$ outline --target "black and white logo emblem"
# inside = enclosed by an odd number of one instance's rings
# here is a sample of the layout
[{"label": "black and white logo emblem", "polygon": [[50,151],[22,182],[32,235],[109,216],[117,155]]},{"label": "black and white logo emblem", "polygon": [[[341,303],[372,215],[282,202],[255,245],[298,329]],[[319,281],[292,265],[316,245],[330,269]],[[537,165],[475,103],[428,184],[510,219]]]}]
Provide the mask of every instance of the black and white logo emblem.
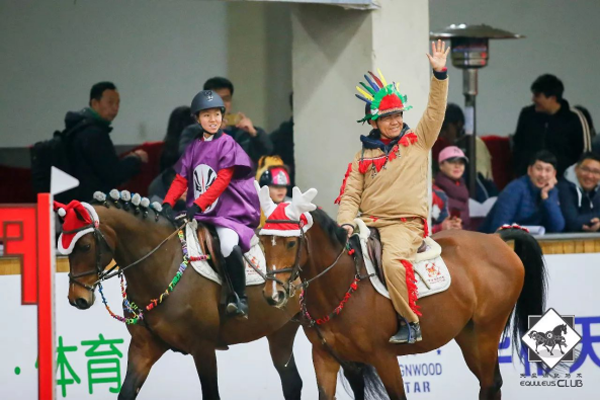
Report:
[{"label": "black and white logo emblem", "polygon": [[[206,192],[215,181],[217,177],[217,172],[209,166],[205,164],[199,164],[194,170],[193,176],[194,178],[194,199],[196,199]],[[219,199],[217,198],[213,204],[212,204],[204,210],[205,213],[209,212],[214,209],[217,204]]]},{"label": "black and white logo emblem", "polygon": [[568,362],[574,362],[573,348],[581,341],[581,336],[573,329],[575,320],[574,316],[560,316],[554,309],[549,308],[543,316],[529,316],[529,331],[522,337],[522,341],[528,346],[528,357],[531,362],[542,362],[552,369],[561,361]]}]

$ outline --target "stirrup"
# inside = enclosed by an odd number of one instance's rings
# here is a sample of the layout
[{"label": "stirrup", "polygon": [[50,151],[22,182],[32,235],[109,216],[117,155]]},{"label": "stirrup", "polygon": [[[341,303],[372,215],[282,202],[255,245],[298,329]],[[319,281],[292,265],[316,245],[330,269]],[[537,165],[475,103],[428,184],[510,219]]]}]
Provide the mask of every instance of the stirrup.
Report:
[{"label": "stirrup", "polygon": [[233,295],[233,299],[228,302],[226,306],[226,313],[230,316],[248,318],[248,309],[247,300],[240,298],[235,292]]},{"label": "stirrup", "polygon": [[421,331],[419,321],[414,323],[408,323],[401,326],[397,333],[390,337],[389,342],[395,344],[405,344],[403,343],[412,344],[422,340]]}]

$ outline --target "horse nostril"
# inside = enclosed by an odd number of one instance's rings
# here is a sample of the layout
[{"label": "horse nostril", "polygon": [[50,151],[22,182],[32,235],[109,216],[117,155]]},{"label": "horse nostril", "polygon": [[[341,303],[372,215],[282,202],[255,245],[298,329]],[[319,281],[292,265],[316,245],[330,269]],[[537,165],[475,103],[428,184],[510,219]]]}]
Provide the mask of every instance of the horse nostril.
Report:
[{"label": "horse nostril", "polygon": [[78,298],[75,303],[78,309],[88,309],[90,305],[89,304],[84,298]]},{"label": "horse nostril", "polygon": [[281,290],[280,289],[277,293],[277,300],[279,301],[283,301],[286,297],[285,292]]}]

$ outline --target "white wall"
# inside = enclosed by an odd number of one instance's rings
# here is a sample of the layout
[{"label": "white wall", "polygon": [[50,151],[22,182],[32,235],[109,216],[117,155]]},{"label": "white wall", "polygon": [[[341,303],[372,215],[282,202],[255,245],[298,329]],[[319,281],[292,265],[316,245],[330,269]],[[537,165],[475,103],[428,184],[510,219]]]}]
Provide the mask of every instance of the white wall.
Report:
[{"label": "white wall", "polygon": [[245,113],[255,124],[270,132],[277,128],[282,121],[288,120],[291,114],[289,103],[289,95],[292,90],[291,5],[287,4],[256,2],[236,2],[227,4],[228,54],[228,76],[234,84],[233,111]]},{"label": "white wall", "polygon": [[114,123],[113,141],[118,144],[129,144],[162,139],[166,131],[167,120],[172,109],[183,104],[188,104],[208,77],[227,74],[227,50],[226,3],[195,0],[138,0],[120,1],[62,0],[44,1],[22,0],[0,0],[0,147],[26,146],[49,135],[56,129],[64,127],[63,119],[66,111],[79,109],[88,104],[90,86],[101,80],[110,80],[116,84],[121,94],[121,111]]},{"label": "white wall", "polygon": [[[478,134],[491,133],[506,135],[514,132],[520,108],[530,104],[531,93],[529,89],[533,81],[541,74],[550,73],[559,77],[565,85],[565,97],[572,105],[581,104],[589,109],[597,127],[600,120],[600,103],[598,99],[598,66],[600,62],[597,39],[600,35],[600,2],[596,0],[451,0],[430,0],[430,30],[441,29],[453,23],[482,23],[525,35],[526,39],[490,41],[490,56],[489,65],[479,72],[479,94],[477,98]],[[462,72],[450,66],[449,73],[453,79],[449,94],[449,101],[465,106],[462,91]]]}]

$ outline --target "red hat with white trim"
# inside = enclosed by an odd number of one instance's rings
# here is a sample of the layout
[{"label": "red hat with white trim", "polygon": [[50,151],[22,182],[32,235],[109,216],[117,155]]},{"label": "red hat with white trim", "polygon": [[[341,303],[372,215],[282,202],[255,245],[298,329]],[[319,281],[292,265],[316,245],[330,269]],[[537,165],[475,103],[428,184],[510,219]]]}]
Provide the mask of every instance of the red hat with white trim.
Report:
[{"label": "red hat with white trim", "polygon": [[94,231],[99,225],[99,218],[96,211],[89,203],[73,200],[67,205],[54,201],[54,209],[61,218],[63,231],[58,240],[58,251],[64,255],[69,255],[72,251],[77,241],[86,234]]}]

